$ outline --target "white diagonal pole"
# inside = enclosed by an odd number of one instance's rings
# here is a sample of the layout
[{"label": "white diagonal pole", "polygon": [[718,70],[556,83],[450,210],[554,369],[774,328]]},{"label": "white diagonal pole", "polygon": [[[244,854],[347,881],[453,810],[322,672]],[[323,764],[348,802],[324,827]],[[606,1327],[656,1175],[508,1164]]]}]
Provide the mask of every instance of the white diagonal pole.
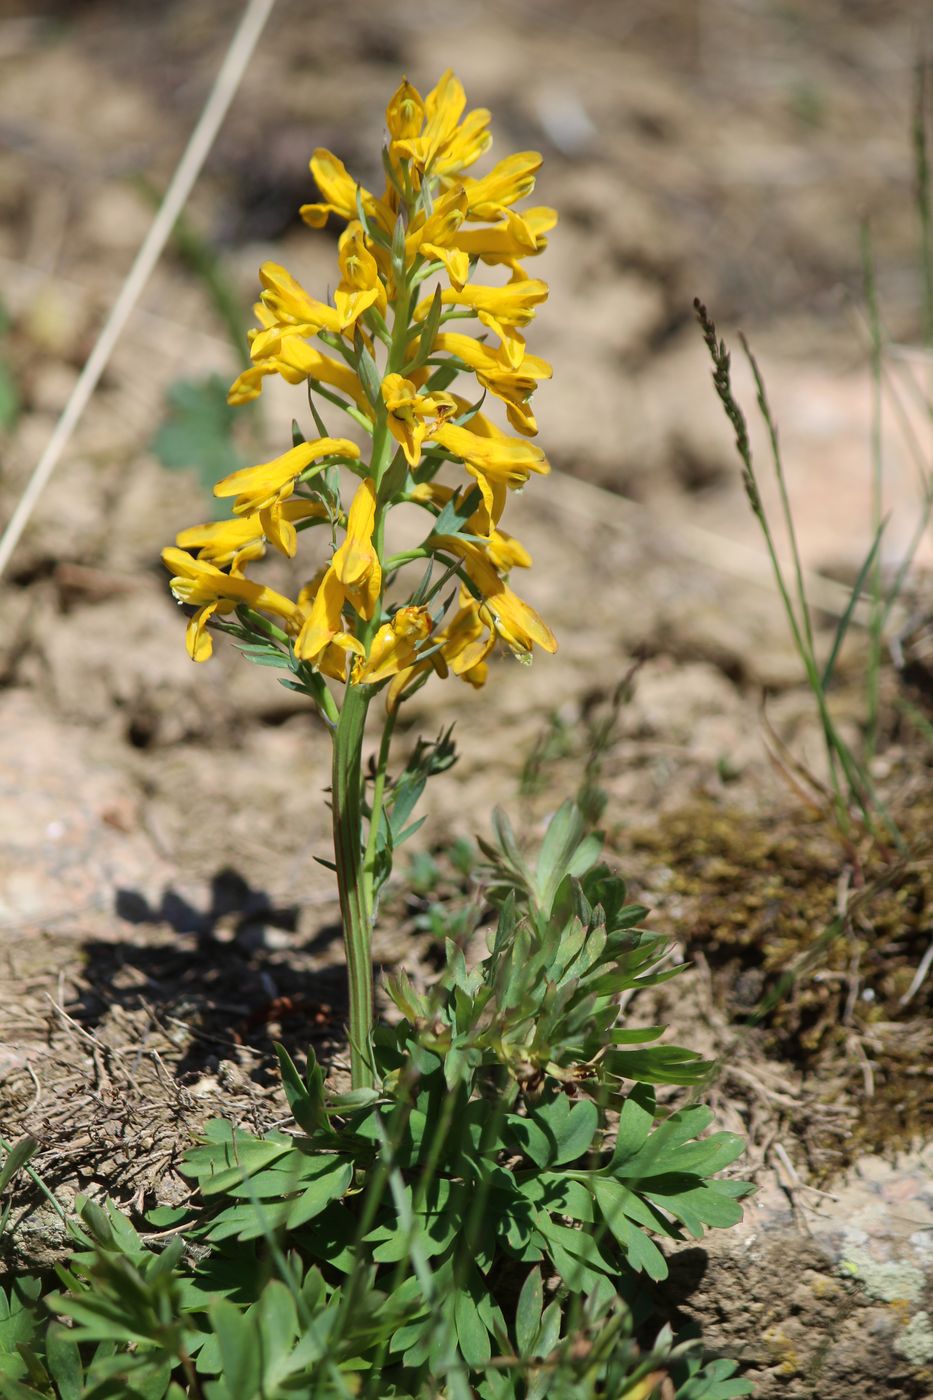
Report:
[{"label": "white diagonal pole", "polygon": [[244,12],[206,102],[153,221],[116,300],[44,450],[31,475],[14,512],[0,537],[0,573],[1,577],[37,503],[90,400],[129,317],[159,259],[207,157],[276,0],[247,0]]}]

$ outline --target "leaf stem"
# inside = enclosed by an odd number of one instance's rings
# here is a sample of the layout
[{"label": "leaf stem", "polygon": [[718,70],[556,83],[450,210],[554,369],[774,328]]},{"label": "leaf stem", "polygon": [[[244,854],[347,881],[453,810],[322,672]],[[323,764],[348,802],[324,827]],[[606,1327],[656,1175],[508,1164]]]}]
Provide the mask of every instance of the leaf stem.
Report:
[{"label": "leaf stem", "polygon": [[370,687],[351,683],[346,688],[338,722],[334,733],[332,807],[335,862],[346,952],[349,990],[349,1033],[352,1088],[374,1088],[375,1079],[371,1042],[373,1019],[373,985],[371,951],[371,911],[364,872],[362,834],[362,747],[365,722],[372,692]]}]

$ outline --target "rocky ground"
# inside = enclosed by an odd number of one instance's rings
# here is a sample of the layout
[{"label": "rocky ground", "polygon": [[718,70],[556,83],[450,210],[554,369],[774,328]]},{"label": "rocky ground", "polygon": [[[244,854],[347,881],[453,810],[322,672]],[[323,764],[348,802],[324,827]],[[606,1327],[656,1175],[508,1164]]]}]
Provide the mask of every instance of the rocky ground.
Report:
[{"label": "rocky ground", "polygon": [[[556,469],[517,500],[509,524],[536,559],[524,591],[560,637],[560,652],[527,670],[500,658],[485,693],[437,683],[413,705],[398,747],[455,719],[462,761],[430,789],[421,852],[487,829],[490,807],[503,804],[530,840],[562,797],[599,787],[610,853],[691,965],[659,1007],[674,1039],[720,1059],[712,1100],[722,1124],[746,1132],[758,1191],[742,1227],[680,1253],[669,1302],[746,1363],[763,1399],[839,1400],[882,1393],[913,1400],[932,1394],[930,1121],[930,803],[929,545],[892,624],[905,665],[886,663],[876,783],[906,838],[907,852],[833,830],[809,782],[826,778],[818,725],[746,501],[690,304],[700,294],[731,341],[745,328],[767,375],[824,648],[868,542],[871,391],[861,288],[859,220],[870,221],[890,357],[882,431],[886,497],[883,567],[893,570],[918,519],[917,458],[929,460],[911,160],[911,85],[921,7],[712,3],[500,3],[318,7],[280,0],[189,210],[245,308],[255,292],[257,264],[272,255],[313,288],[332,278],[334,244],[297,223],[311,148],[329,144],[365,179],[375,179],[384,104],[402,70],[424,86],[453,63],[474,102],[493,108],[498,151],[536,147],[546,155],[538,193],[562,218],[540,270],[553,286],[533,344],[556,368],[538,396],[541,439]],[[208,667],[190,664],[157,551],[207,507],[195,476],[162,468],[150,448],[175,379],[238,368],[205,283],[176,249],[164,259],[11,566],[0,603],[0,1053],[3,1137],[37,1136],[36,1168],[57,1193],[109,1192],[128,1208],[181,1199],[176,1157],[207,1117],[223,1112],[259,1129],[286,1117],[270,1057],[273,1039],[341,1061],[343,995],[337,910],[329,874],[311,858],[327,852],[328,741],[293,697],[222,645]],[[0,19],[0,268],[8,325],[0,345],[21,402],[3,443],[0,520],[12,509],[151,218],[151,195],[170,175],[240,9],[224,2],[5,6]],[[3,1241],[8,1261],[47,1267],[61,1246],[52,1218],[22,1195]],[[419,903],[399,893],[388,901],[376,951],[385,965],[422,966],[430,950],[415,926]],[[865,635],[854,630],[833,702],[853,740],[864,718]],[[252,429],[272,456],[298,403],[282,388]],[[749,1024],[764,995],[789,968],[797,981],[768,1016]],[[862,897],[844,937],[819,942],[839,906]],[[736,385],[752,411],[751,375],[737,362]]]}]

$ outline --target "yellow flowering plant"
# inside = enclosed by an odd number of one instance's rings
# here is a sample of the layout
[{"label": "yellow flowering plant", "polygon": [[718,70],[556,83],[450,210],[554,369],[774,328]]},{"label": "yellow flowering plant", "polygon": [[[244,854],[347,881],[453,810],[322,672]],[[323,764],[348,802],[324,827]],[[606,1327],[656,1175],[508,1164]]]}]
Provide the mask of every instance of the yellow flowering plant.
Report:
[{"label": "yellow flowering plant", "polygon": [[[510,493],[547,469],[529,399],[551,366],[527,351],[524,333],[549,290],[524,264],[543,250],[557,215],[547,207],[517,207],[533,192],[540,156],[532,151],[508,156],[479,178],[468,173],[492,143],[488,110],[468,110],[461,83],[448,71],[425,97],[404,80],[387,106],[383,194],[368,192],[329,150],[316,149],[310,164],[321,198],[300,209],[306,225],[319,230],[334,215],[346,222],[338,243],[339,278],[331,303],[314,299],[282,265],[264,263],[249,365],[229,390],[232,405],[256,398],[269,374],[305,388],[317,436],[306,438],[294,424],[292,446],[267,462],[235,472],[214,486],[214,495],[233,504],[230,519],[183,530],[163,555],[176,599],[195,608],[187,627],[187,652],[198,663],[212,656],[212,632],[232,634],[253,661],[290,670],[284,683],[308,696],[333,736],[332,800],[335,860],[348,962],[352,1082],[357,1090],[374,1086],[371,932],[377,898],[425,777],[454,761],[449,736],[420,750],[401,781],[388,781],[389,749],[398,709],[434,674],[482,687],[497,643],[526,663],[536,647],[553,653],[558,645],[549,627],[510,585],[511,571],[532,564],[527,550],[500,527]],[[284,595],[247,576],[269,547],[293,559],[311,544],[295,596]],[[402,552],[386,552],[386,517],[401,503],[419,508],[427,518],[422,532]],[[367,713],[380,691],[386,701],[372,791],[365,784],[362,756]],[[329,404],[352,422],[354,437],[333,436],[323,418]],[[501,401],[508,431],[483,412],[487,397]]]},{"label": "yellow flowering plant", "polygon": [[[426,988],[397,970],[383,985],[398,1015],[374,1025],[371,936],[378,898],[426,781],[455,761],[449,732],[415,744],[400,774],[388,773],[397,713],[433,675],[484,686],[496,647],[522,659],[557,647],[549,627],[512,587],[512,572],[532,565],[527,549],[502,527],[510,493],[547,469],[529,400],[550,366],[527,351],[523,333],[548,289],[525,271],[556,219],[551,209],[519,207],[533,189],[538,155],[511,155],[477,178],[467,173],[490,144],[488,111],[468,111],[460,83],[448,72],[425,98],[404,81],[388,105],[384,193],[366,191],[323,149],[310,162],[322,198],[301,211],[313,229],[340,215],[339,277],[332,301],[317,301],[279,264],[265,264],[249,366],[229,391],[234,404],[257,396],[272,373],[305,388],[316,436],[297,430],[278,454],[216,483],[230,518],[184,529],[164,555],[175,597],[191,609],[186,642],[193,661],[206,662],[219,632],[310,700],[331,735],[334,856],[347,954],[351,1088],[328,1085],[310,1047],[301,1070],[282,1045],[275,1046],[294,1127],[253,1134],[228,1116],[209,1121],[179,1166],[195,1188],[186,1203],[148,1213],[156,1234],[141,1236],[113,1203],[81,1203],[80,1248],[47,1305],[55,1321],[14,1333],[16,1356],[5,1358],[0,1326],[0,1398],[87,1395],[145,1394],[155,1400],[346,1400],[534,1400],[610,1396],[623,1400],[737,1400],[751,1389],[734,1364],[664,1326],[653,1286],[668,1277],[666,1247],[738,1222],[749,1184],[720,1176],[743,1151],[734,1133],[710,1132],[711,1110],[691,1100],[674,1111],[654,1086],[702,1086],[713,1066],[689,1049],[658,1043],[666,1027],[627,1019],[630,999],[677,974],[665,936],[639,926],[647,910],[629,902],[625,882],[601,861],[602,840],[570,801],[557,808],[535,853],[526,849],[498,810],[476,874],[493,915],[483,951],[470,943],[479,915],[437,906],[445,962]],[[253,575],[269,549],[302,564],[293,586],[271,587]],[[421,528],[388,544],[387,517],[400,504]],[[366,721],[379,712],[377,757],[363,770]],[[502,403],[501,426],[483,411],[488,397]],[[344,433],[323,421],[342,409]]]}]

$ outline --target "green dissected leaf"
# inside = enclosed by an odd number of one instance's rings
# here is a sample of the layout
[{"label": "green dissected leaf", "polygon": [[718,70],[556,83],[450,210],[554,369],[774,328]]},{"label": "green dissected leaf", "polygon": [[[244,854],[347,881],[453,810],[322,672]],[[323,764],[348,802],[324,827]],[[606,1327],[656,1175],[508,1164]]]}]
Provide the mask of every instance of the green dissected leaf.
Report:
[{"label": "green dissected leaf", "polygon": [[522,1117],[518,1115],[507,1115],[503,1127],[507,1142],[537,1165],[543,1167],[548,1166],[553,1148],[553,1136],[530,1117]]},{"label": "green dissected leaf", "polygon": [[561,1327],[561,1307],[558,1301],[554,1300],[544,1311],[539,1332],[536,1341],[536,1356],[544,1358],[549,1357],[553,1352],[559,1340]]},{"label": "green dissected leaf", "polygon": [[691,1235],[698,1239],[704,1237],[704,1227],[725,1228],[736,1224],[742,1219],[743,1211],[737,1200],[728,1192],[717,1189],[731,1183],[699,1182],[694,1178],[672,1174],[655,1178],[643,1184],[641,1189],[646,1197],[681,1220]]},{"label": "green dissected leaf", "polygon": [[702,1355],[694,1351],[687,1357],[685,1362],[675,1367],[677,1386],[677,1400],[734,1400],[738,1397],[753,1395],[755,1388],[748,1380],[732,1379],[738,1366],[735,1361],[723,1358],[705,1361]]},{"label": "green dissected leaf", "polygon": [[544,1295],[541,1271],[536,1268],[529,1271],[519,1296],[516,1312],[515,1332],[517,1355],[522,1358],[531,1356],[533,1347],[541,1325]]},{"label": "green dissected leaf", "polygon": [[[629,1150],[621,1158],[617,1148],[610,1165],[610,1174],[629,1178],[645,1177],[673,1168],[673,1153],[703,1132],[712,1120],[712,1112],[706,1106],[694,1106],[673,1114],[650,1133],[645,1131],[636,1150]],[[620,1133],[625,1117],[625,1108],[620,1120]],[[636,1090],[629,1097],[629,1103],[636,1099]]]},{"label": "green dissected leaf", "polygon": [[220,1195],[241,1184],[244,1178],[271,1164],[292,1150],[292,1140],[283,1134],[274,1134],[261,1138],[235,1130],[227,1120],[212,1120],[205,1129],[203,1136],[209,1140],[185,1154],[181,1168],[184,1174],[196,1178],[201,1192],[206,1196]]},{"label": "green dissected leaf", "polygon": [[491,1347],[489,1334],[479,1314],[476,1303],[470,1292],[463,1288],[457,1291],[454,1302],[454,1316],[459,1347],[464,1358],[471,1367],[478,1368],[491,1359]]},{"label": "green dissected leaf", "polygon": [[17,1349],[20,1344],[29,1344],[38,1326],[38,1309],[41,1284],[39,1279],[29,1277],[11,1280],[6,1291],[0,1286],[0,1374],[17,1376],[25,1374]]},{"label": "green dissected leaf", "polygon": [[550,822],[540,849],[535,875],[534,889],[538,906],[545,915],[550,915],[556,894],[567,876],[581,877],[597,863],[603,842],[597,834],[586,835],[582,814],[573,802],[565,801]]},{"label": "green dissected leaf", "polygon": [[57,1323],[52,1323],[48,1328],[45,1340],[46,1365],[57,1388],[59,1400],[80,1400],[84,1393],[83,1386],[84,1371],[78,1346],[69,1329]]},{"label": "green dissected leaf", "polygon": [[334,1159],[333,1163],[317,1175],[304,1189],[287,1214],[286,1221],[288,1229],[295,1229],[321,1213],[330,1202],[339,1199],[346,1194],[353,1180],[353,1168],[351,1163],[343,1159]]},{"label": "green dissected leaf", "polygon": [[664,1025],[628,1029],[620,1028],[613,1028],[608,1039],[612,1045],[639,1044],[646,1043],[658,1038],[667,1029]]},{"label": "green dissected leaf", "polygon": [[274,1047],[279,1063],[283,1085],[292,1113],[300,1127],[310,1134],[322,1129],[329,1130],[329,1122],[325,1105],[324,1079],[312,1048],[308,1048],[306,1058],[306,1075],[302,1078],[284,1046],[276,1042]]},{"label": "green dissected leaf", "polygon": [[292,1294],[283,1282],[273,1278],[265,1286],[258,1302],[250,1312],[255,1318],[263,1360],[262,1390],[273,1392],[278,1385],[293,1369],[292,1351],[299,1332],[296,1304]]},{"label": "green dissected leaf", "polygon": [[713,1067],[713,1062],[705,1060],[695,1052],[676,1046],[658,1046],[650,1049],[629,1051],[612,1050],[605,1057],[605,1064],[611,1073],[621,1078],[645,1083],[687,1085],[702,1083],[707,1077]]},{"label": "green dissected leaf", "polygon": [[635,1154],[647,1142],[657,1109],[657,1101],[654,1097],[654,1089],[646,1084],[636,1084],[623,1104],[615,1137],[615,1144],[609,1164],[609,1172]]},{"label": "green dissected leaf", "polygon": [[574,1161],[584,1155],[590,1147],[598,1126],[599,1116],[595,1105],[590,1099],[582,1099],[572,1106],[565,1094],[559,1093],[547,1104],[538,1106],[530,1113],[527,1121],[542,1133],[547,1143],[547,1154],[541,1161],[540,1154],[532,1158],[540,1165],[558,1165]]},{"label": "green dissected leaf", "polygon": [[[594,1174],[591,1184],[597,1204],[608,1227],[625,1254],[632,1268],[646,1273],[657,1282],[668,1277],[667,1264],[662,1253],[641,1227],[630,1218],[629,1205],[632,1200],[637,1202],[638,1198],[616,1181]],[[649,1223],[656,1229],[655,1223],[649,1216]]]},{"label": "green dissected leaf", "polygon": [[[258,1238],[282,1228],[294,1230],[321,1213],[331,1203],[345,1194],[352,1180],[353,1170],[351,1163],[343,1158],[331,1155],[307,1158],[299,1180],[287,1169],[283,1170],[281,1183],[276,1187],[275,1179],[264,1173],[265,1179],[257,1178],[261,1190],[268,1193],[266,1200],[257,1198],[223,1211],[205,1231],[205,1237],[216,1242],[234,1238],[244,1241]],[[229,1193],[238,1196],[247,1194],[252,1183],[241,1183]],[[300,1186],[300,1194],[294,1194]]]},{"label": "green dissected leaf", "polygon": [[544,1240],[554,1265],[564,1282],[571,1291],[588,1293],[598,1286],[602,1277],[614,1278],[618,1269],[606,1258],[593,1236],[587,1232],[558,1224],[545,1213],[538,1211],[534,1218],[535,1227]]},{"label": "green dissected leaf", "polygon": [[227,402],[227,384],[218,374],[204,378],[177,381],[168,391],[168,416],[151,441],[152,450],[163,466],[173,469],[194,469],[206,491],[210,493],[216,481],[243,466],[244,461],[233,440],[235,411]]},{"label": "green dissected leaf", "polygon": [[209,1308],[209,1317],[212,1328],[217,1337],[220,1351],[222,1382],[205,1385],[205,1395],[212,1400],[255,1400],[260,1393],[262,1374],[262,1352],[258,1342],[258,1329],[255,1323],[226,1300],[219,1300]]},{"label": "green dissected leaf", "polygon": [[[443,1178],[438,1178],[430,1184],[423,1200],[414,1201],[411,1187],[405,1187],[410,1202],[417,1231],[417,1243],[425,1258],[431,1258],[443,1254],[461,1231],[465,1216],[466,1188]],[[373,1251],[373,1259],[382,1263],[397,1262],[410,1257],[413,1242],[400,1227],[396,1217],[392,1216],[389,1222],[378,1225],[365,1238],[376,1246]]]},{"label": "green dissected leaf", "polygon": [[568,1217],[581,1222],[591,1222],[594,1218],[593,1200],[589,1189],[581,1181],[567,1177],[563,1172],[543,1172],[521,1183],[521,1195],[536,1209],[544,1209],[553,1215]]}]

